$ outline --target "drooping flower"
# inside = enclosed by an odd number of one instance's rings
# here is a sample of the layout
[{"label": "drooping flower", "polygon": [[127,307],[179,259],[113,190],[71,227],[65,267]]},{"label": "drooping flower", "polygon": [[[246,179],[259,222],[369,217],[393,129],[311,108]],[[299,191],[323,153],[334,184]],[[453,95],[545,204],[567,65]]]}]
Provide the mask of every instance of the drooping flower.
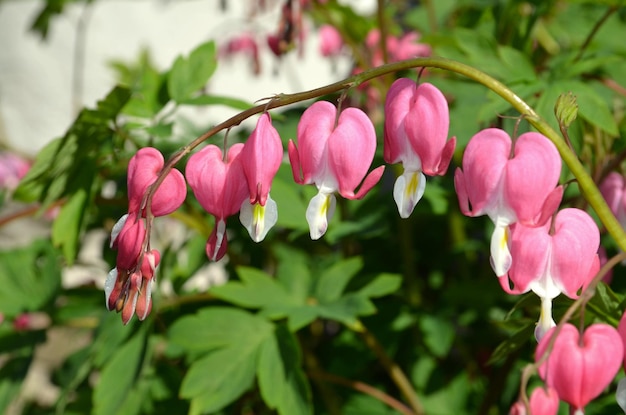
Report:
[{"label": "drooping flower", "polygon": [[251,69],[255,75],[259,75],[261,71],[261,64],[259,52],[259,46],[255,36],[249,33],[244,33],[230,39],[220,50],[220,58],[228,58],[234,55],[245,55],[249,60]]},{"label": "drooping flower", "polygon": [[432,84],[424,83],[419,85],[407,78],[402,78],[395,81],[388,91],[385,108],[384,158],[389,164],[402,163],[404,172],[396,181],[393,194],[401,217],[408,218],[423,195],[426,183],[425,174],[432,176],[445,174],[454,152],[456,141],[455,137],[448,141],[449,115],[447,101],[441,92]]},{"label": "drooping flower", "polygon": [[0,190],[6,189],[10,191],[14,190],[18,185],[20,181],[26,174],[30,168],[30,162],[23,158],[15,154],[8,152],[0,152]]},{"label": "drooping flower", "polygon": [[516,402],[512,407],[508,415],[556,415],[559,407],[559,397],[555,389],[548,387],[536,387],[529,398],[530,413],[527,413],[525,406],[522,402]]},{"label": "drooping flower", "polygon": [[508,134],[500,129],[490,128],[481,131],[472,137],[465,150],[461,169],[457,167],[454,180],[461,211],[465,215],[475,217],[487,214],[495,226],[491,241],[491,265],[498,277],[505,275],[511,265],[512,259],[508,249],[509,225],[519,222],[526,226],[538,226],[544,224],[557,209],[562,197],[563,190],[561,186],[557,187],[561,168],[561,160],[554,144],[541,134],[534,132],[523,133],[513,144]]},{"label": "drooping flower", "polygon": [[[129,202],[128,213],[122,216],[112,229],[111,236],[111,248],[117,249],[116,267],[110,271],[105,282],[105,302],[108,309],[121,312],[123,324],[127,324],[135,313],[141,321],[145,319],[151,310],[151,292],[154,285],[154,274],[161,258],[158,250],[148,248],[150,243],[146,239],[147,204],[146,193],[156,180],[164,166],[164,159],[160,152],[153,148],[147,147],[139,150],[129,161],[127,182]],[[163,216],[173,212],[181,205],[186,196],[186,184],[180,171],[171,169],[151,199],[150,210],[153,216]]]},{"label": "drooping flower", "polygon": [[277,206],[275,202],[269,195],[272,181],[280,166],[283,156],[283,147],[279,134],[272,125],[269,114],[265,113],[259,119],[256,127],[246,142],[240,154],[241,162],[246,179],[250,198],[242,203],[240,213],[240,220],[248,231],[252,239],[256,242],[263,240],[270,228],[274,226],[278,217]]},{"label": "drooping flower", "polygon": [[624,176],[616,172],[610,172],[602,182],[599,187],[599,189],[613,213],[623,227],[626,227],[626,181],[624,180]]},{"label": "drooping flower", "polygon": [[[586,329],[581,340],[579,330],[571,324],[566,324],[559,333],[549,356],[539,368],[539,374],[547,385],[555,389],[560,399],[570,404],[575,415],[584,415],[584,407],[592,400],[601,394],[604,389],[609,385],[617,373],[622,362],[624,352],[620,336],[615,328],[606,324],[593,324]],[[538,362],[546,351],[551,337],[555,333],[553,327],[539,343],[536,350],[536,361]]]},{"label": "drooping flower", "polygon": [[208,145],[190,157],[186,167],[185,175],[192,190],[197,200],[205,210],[216,218],[216,223],[207,243],[206,252],[209,259],[216,261],[222,258],[227,250],[226,219],[239,211],[243,203],[248,197],[248,186],[242,165],[239,156],[244,146],[241,142],[230,147],[224,162],[221,149],[214,145]]},{"label": "drooping flower", "polygon": [[[600,241],[599,230],[593,219],[583,209],[567,208],[558,212],[554,219],[554,225],[549,222],[539,227],[526,227],[519,223],[511,226],[511,252],[513,263],[507,274],[499,279],[504,290],[511,294],[520,294],[531,290],[541,298],[541,314],[535,333],[538,340],[555,324],[552,318],[552,299],[562,293],[571,298],[577,298],[579,289],[584,289],[599,270],[599,258],[597,253]],[[513,282],[514,288],[509,287],[509,279]]]},{"label": "drooping flower", "polygon": [[[310,237],[315,240],[320,238],[327,230],[328,222],[333,215],[336,202],[335,192],[348,199],[359,199],[365,196],[379,180],[385,167],[381,166],[366,174],[374,158],[376,146],[376,134],[372,123],[364,112],[356,108],[347,108],[337,117],[337,107],[326,101],[317,101],[304,112],[298,125],[297,144],[290,140],[288,149],[294,180],[300,184],[316,184],[319,193],[310,201],[306,214],[310,229]],[[355,193],[356,188],[362,182],[360,189]]]},{"label": "drooping flower", "polygon": [[320,52],[322,56],[327,57],[332,57],[340,55],[343,47],[343,40],[340,33],[334,26],[330,25],[322,25],[319,29],[320,48]]}]

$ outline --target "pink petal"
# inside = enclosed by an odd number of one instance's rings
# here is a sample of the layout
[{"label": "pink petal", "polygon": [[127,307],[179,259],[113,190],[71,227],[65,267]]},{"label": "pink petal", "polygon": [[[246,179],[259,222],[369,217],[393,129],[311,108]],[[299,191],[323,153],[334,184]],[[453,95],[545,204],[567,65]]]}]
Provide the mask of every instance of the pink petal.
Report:
[{"label": "pink petal", "polygon": [[461,209],[467,216],[478,216],[489,213],[497,207],[493,204],[499,200],[500,182],[505,167],[508,161],[511,147],[511,140],[508,134],[500,129],[491,128],[482,130],[472,137],[465,150],[462,163],[463,175],[455,178],[455,185],[465,183],[464,189],[457,188]]},{"label": "pink petal", "polygon": [[302,171],[303,183],[309,183],[318,182],[325,174],[327,167],[327,143],[329,138],[333,131],[336,118],[336,109],[334,105],[326,101],[317,101],[304,111],[298,125],[297,132],[297,141],[299,153],[299,160]]},{"label": "pink petal", "polygon": [[227,251],[228,243],[226,231],[226,222],[220,219],[216,219],[216,224],[211,233],[207,242],[206,247],[206,253],[208,258],[213,261],[218,261],[224,256]]},{"label": "pink petal", "polygon": [[624,177],[620,174],[616,172],[610,172],[600,185],[599,188],[604,198],[614,214],[617,215],[620,206],[623,202],[625,182],[624,181]]},{"label": "pink petal", "polygon": [[510,227],[511,233],[511,237],[510,250],[513,261],[508,273],[508,278],[515,284],[511,290],[504,283],[508,285],[508,281],[501,281],[502,288],[512,294],[520,294],[526,292],[530,289],[530,284],[545,276],[551,252],[551,239],[548,233],[548,226],[532,228],[524,226],[520,224],[515,224]]},{"label": "pink petal", "polygon": [[[581,343],[578,330],[572,324],[566,324],[559,334],[549,357],[539,368],[539,373],[548,385],[556,390],[560,399],[572,405],[574,409],[582,409],[592,400],[602,393],[616,375],[621,365],[624,351],[622,342],[616,329],[606,324],[595,324],[588,327],[585,331]],[[553,328],[547,335],[542,338],[537,347],[536,362],[540,359],[546,350],[550,339],[554,332]]]},{"label": "pink petal", "polygon": [[[354,198],[355,199],[361,199],[378,183],[384,172],[385,166],[380,166],[373,170],[366,176]],[[345,195],[341,195],[347,198]]]},{"label": "pink petal", "polygon": [[247,185],[242,167],[237,157],[243,148],[243,144],[239,143],[232,146],[228,152],[226,163],[222,159],[222,151],[214,145],[209,145],[190,157],[186,169],[186,177],[197,199],[206,211],[219,218],[225,218],[237,212],[248,193]]},{"label": "pink petal", "polygon": [[392,84],[387,93],[385,104],[384,146],[384,158],[387,163],[394,164],[407,159],[406,152],[412,151],[404,126],[405,119],[410,109],[410,107],[416,87],[415,81],[407,78],[400,78]]},{"label": "pink petal", "polygon": [[288,145],[288,154],[292,171],[292,174],[295,182],[299,184],[309,184],[313,182],[305,182],[302,176],[301,164],[298,150],[295,143],[291,140],[289,140]]},{"label": "pink petal", "polygon": [[528,132],[520,136],[515,143],[514,156],[507,164],[504,188],[507,203],[515,212],[519,221],[525,224],[533,226],[539,225],[538,220],[547,196],[557,187],[561,169],[561,158],[554,144],[544,136],[535,132]]},{"label": "pink petal", "polygon": [[260,117],[254,130],[245,144],[241,153],[241,161],[247,181],[251,204],[259,203],[264,206],[271,187],[271,183],[279,168],[283,157],[283,147],[277,130],[272,126],[269,114],[265,113]]},{"label": "pink petal", "polygon": [[[129,212],[135,213],[140,211],[142,202],[148,187],[156,181],[158,175],[164,166],[164,160],[162,154],[154,148],[147,147],[141,149],[131,158],[128,168],[128,181]],[[173,212],[182,204],[186,196],[186,186],[185,181],[181,173],[177,169],[172,169],[157,190],[153,197],[151,209],[154,216],[162,216]]]},{"label": "pink petal", "polygon": [[366,174],[372,162],[376,148],[376,135],[374,127],[371,121],[364,112],[356,108],[347,108],[340,115],[337,126],[328,139],[328,150],[329,166],[339,187],[339,193],[346,198],[354,198],[354,191]]},{"label": "pink petal", "polygon": [[553,247],[552,266],[551,273],[554,280],[562,289],[565,294],[571,298],[577,298],[577,291],[588,284],[599,268],[598,250],[600,241],[599,229],[593,219],[585,211],[574,208],[567,208],[560,211],[556,216],[552,241]]},{"label": "pink petal", "polygon": [[127,270],[131,270],[136,267],[138,260],[146,234],[145,226],[143,220],[139,219],[134,215],[130,215],[127,219],[116,240],[116,244],[118,252],[116,263],[117,269]]},{"label": "pink petal", "polygon": [[405,120],[405,130],[414,151],[420,158],[423,172],[428,175],[436,175],[440,173],[439,167],[448,136],[449,124],[449,113],[447,101],[441,91],[431,84],[422,82],[415,91],[410,111]]}]

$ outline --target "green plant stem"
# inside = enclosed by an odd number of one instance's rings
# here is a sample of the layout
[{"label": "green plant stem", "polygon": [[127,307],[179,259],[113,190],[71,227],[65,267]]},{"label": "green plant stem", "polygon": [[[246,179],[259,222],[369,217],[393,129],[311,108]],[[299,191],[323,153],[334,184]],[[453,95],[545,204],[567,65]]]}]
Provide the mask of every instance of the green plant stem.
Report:
[{"label": "green plant stem", "polygon": [[311,370],[307,372],[309,377],[347,387],[370,396],[386,404],[397,411],[405,415],[414,415],[414,412],[407,406],[380,390],[368,384],[359,381],[355,381],[339,376],[319,370]]},{"label": "green plant stem", "polygon": [[618,6],[610,6],[605,13],[596,23],[586,38],[583,44],[579,49],[578,53],[574,59],[574,63],[575,62],[581,59],[586,49],[589,45],[599,30],[612,14],[618,10]]},{"label": "green plant stem", "polygon": [[407,377],[401,368],[387,353],[376,337],[359,321],[353,329],[361,335],[365,343],[375,354],[385,370],[401,392],[409,404],[415,415],[423,415],[424,411],[423,407],[412,384]]},{"label": "green plant stem", "polygon": [[149,239],[152,216],[150,210],[151,201],[155,191],[175,164],[199,145],[221,131],[239,124],[251,116],[276,108],[320,97],[358,86],[362,83],[387,74],[419,67],[438,68],[462,75],[479,83],[498,94],[529,121],[531,125],[554,143],[563,160],[577,180],[584,196],[621,249],[626,251],[626,233],[611,211],[593,180],[575,154],[568,146],[561,136],[524,101],[505,85],[480,70],[456,61],[439,57],[429,57],[406,60],[376,67],[329,85],[303,92],[291,94],[282,94],[269,98],[267,103],[255,106],[238,114],[219,124],[197,138],[174,155],[165,165],[154,184],[147,191],[144,203],[148,219],[146,227],[147,239]]}]

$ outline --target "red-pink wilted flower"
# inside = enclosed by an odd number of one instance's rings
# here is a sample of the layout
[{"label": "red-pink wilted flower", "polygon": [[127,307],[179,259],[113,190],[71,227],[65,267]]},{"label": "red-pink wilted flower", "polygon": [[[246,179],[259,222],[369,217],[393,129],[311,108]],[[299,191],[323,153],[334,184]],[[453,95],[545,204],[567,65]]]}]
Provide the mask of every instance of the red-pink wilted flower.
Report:
[{"label": "red-pink wilted flower", "polygon": [[456,143],[456,137],[448,140],[449,116],[447,101],[441,92],[432,84],[424,83],[419,85],[407,78],[402,78],[395,81],[389,89],[385,104],[384,157],[386,162],[392,164],[400,162],[403,166],[404,172],[396,181],[393,194],[401,217],[407,219],[423,195],[426,183],[424,173],[432,176],[445,174],[453,155]]},{"label": "red-pink wilted flower", "polygon": [[530,412],[528,414],[523,403],[518,401],[512,407],[508,415],[556,415],[559,408],[559,397],[554,388],[548,387],[537,387],[532,393],[529,400]]},{"label": "red-pink wilted flower", "polygon": [[[586,329],[581,340],[579,330],[571,324],[566,324],[557,336],[554,346],[548,358],[539,368],[539,374],[547,385],[555,389],[560,399],[570,404],[574,415],[584,415],[584,407],[592,400],[601,394],[604,389],[609,385],[617,373],[622,362],[624,351],[620,336],[615,328],[606,324],[593,324]],[[553,327],[539,343],[536,350],[536,361],[538,362],[546,351],[555,329]]]},{"label": "red-pink wilted flower", "polygon": [[[511,241],[510,246],[513,263],[507,274],[499,279],[504,290],[512,294],[520,294],[531,290],[541,298],[541,315],[534,334],[538,340],[555,324],[552,318],[552,299],[562,293],[571,298],[577,298],[579,289],[586,287],[599,269],[599,258],[597,253],[600,241],[600,235],[596,223],[585,211],[574,208],[567,208],[558,212],[554,218],[554,225],[549,222],[539,227],[527,227],[518,223],[511,227]],[[509,279],[513,282],[514,288],[509,288]]]},{"label": "red-pink wilted flower", "polygon": [[497,276],[504,276],[511,265],[512,258],[508,249],[509,225],[519,222],[526,226],[538,226],[544,224],[557,209],[562,197],[563,190],[561,186],[557,187],[561,168],[561,160],[554,144],[541,134],[534,132],[523,133],[513,144],[509,135],[504,131],[493,127],[481,131],[474,135],[465,149],[462,166],[456,170],[454,180],[461,211],[465,215],[475,217],[487,214],[495,226],[491,241],[491,264]]},{"label": "red-pink wilted flower", "polygon": [[[432,50],[429,45],[418,43],[420,36],[417,32],[407,32],[402,37],[398,37],[391,35],[387,35],[386,44],[388,62],[396,62],[402,60],[419,57],[431,56]],[[384,64],[383,54],[380,43],[380,30],[376,28],[370,31],[366,36],[365,43],[371,53],[371,62],[373,66],[378,66]]]},{"label": "red-pink wilted flower", "polygon": [[14,190],[20,181],[26,174],[30,168],[30,162],[15,154],[7,152],[0,152],[0,189]]},{"label": "red-pink wilted flower", "polygon": [[284,152],[280,137],[276,129],[272,126],[269,114],[265,113],[259,119],[255,128],[240,153],[241,164],[245,175],[250,198],[242,203],[240,213],[240,221],[248,231],[252,239],[256,242],[263,240],[270,228],[274,226],[277,221],[278,215],[277,206],[275,202],[269,195],[273,178],[276,174],[281,164]]},{"label": "red-pink wilted flower", "polygon": [[220,50],[221,57],[229,57],[238,54],[246,55],[250,60],[253,73],[256,75],[260,74],[261,68],[260,63],[258,42],[252,34],[245,33],[229,40]]},{"label": "red-pink wilted flower", "polygon": [[[164,159],[160,152],[153,148],[147,147],[139,150],[129,162],[127,180],[129,203],[128,211],[114,226],[111,235],[111,247],[118,250],[116,266],[109,274],[105,282],[105,300],[107,309],[121,311],[124,324],[126,325],[135,312],[140,320],[145,319],[151,310],[151,291],[154,284],[154,274],[160,259],[159,251],[150,249],[146,239],[146,192],[156,180],[164,165]],[[173,212],[181,205],[186,196],[186,184],[180,171],[173,169],[168,172],[166,177],[154,194],[150,208],[153,216],[163,216]]]},{"label": "red-pink wilted flower", "polygon": [[340,55],[343,47],[343,40],[340,33],[334,26],[330,25],[323,25],[319,28],[320,50],[321,55],[327,57],[331,57]]},{"label": "red-pink wilted flower", "polygon": [[216,218],[216,223],[207,243],[206,250],[209,259],[216,261],[222,258],[227,250],[226,219],[237,213],[248,196],[248,186],[242,165],[239,156],[244,147],[243,143],[236,143],[228,150],[226,160],[224,162],[221,149],[214,145],[208,145],[190,157],[186,167],[185,175],[198,201],[205,210]]},{"label": "red-pink wilted flower", "polygon": [[600,190],[607,203],[618,220],[623,227],[626,227],[626,194],[625,190],[626,186],[626,181],[624,180],[624,176],[616,172],[610,172],[599,187]]},{"label": "red-pink wilted flower", "polygon": [[[288,149],[294,180],[300,184],[316,184],[319,193],[310,201],[306,214],[312,240],[318,239],[326,232],[328,223],[334,212],[336,202],[334,192],[348,199],[361,199],[378,182],[385,167],[381,166],[366,174],[374,158],[376,146],[376,134],[372,123],[364,112],[356,108],[348,108],[342,111],[337,119],[337,107],[326,101],[317,101],[304,112],[298,125],[297,144],[290,140]],[[360,189],[355,193],[356,188],[362,182]]]}]

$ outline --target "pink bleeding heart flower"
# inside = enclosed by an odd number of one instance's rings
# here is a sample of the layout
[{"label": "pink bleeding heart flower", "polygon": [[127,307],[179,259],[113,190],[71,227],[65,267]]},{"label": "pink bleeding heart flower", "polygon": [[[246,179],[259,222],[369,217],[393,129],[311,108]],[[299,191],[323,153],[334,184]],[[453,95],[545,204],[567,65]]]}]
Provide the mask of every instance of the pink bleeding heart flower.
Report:
[{"label": "pink bleeding heart flower", "polygon": [[[499,280],[504,290],[511,294],[520,294],[531,290],[541,298],[541,314],[535,333],[538,340],[555,324],[552,318],[552,299],[562,293],[571,298],[578,298],[578,290],[585,288],[597,273],[600,267],[598,252],[600,240],[599,230],[595,222],[585,211],[574,208],[567,208],[558,212],[553,220],[553,225],[549,222],[539,227],[526,227],[519,223],[511,226],[511,252],[513,263],[507,274]],[[509,288],[509,279],[513,282],[514,288]]]},{"label": "pink bleeding heart flower", "polygon": [[259,118],[257,125],[241,150],[240,157],[246,179],[250,198],[242,203],[240,211],[240,221],[248,231],[251,237],[256,243],[264,239],[267,233],[277,222],[278,212],[276,203],[269,195],[273,178],[276,174],[281,164],[284,152],[280,137],[276,129],[272,126],[270,116],[266,113]]},{"label": "pink bleeding heart flower", "polygon": [[[620,336],[615,328],[606,324],[594,324],[588,327],[581,338],[578,329],[570,324],[566,324],[559,333],[549,356],[539,368],[539,374],[547,385],[555,389],[560,399],[570,404],[574,415],[584,415],[584,407],[592,400],[601,394],[604,389],[609,385],[617,373],[622,362],[624,351]],[[536,361],[538,362],[546,351],[555,329],[553,327],[539,343],[536,350]]]},{"label": "pink bleeding heart flower", "polygon": [[537,387],[532,393],[529,400],[530,413],[528,414],[524,405],[523,402],[516,402],[512,407],[508,415],[556,415],[559,408],[559,397],[555,389],[548,387],[547,388],[541,387]]},{"label": "pink bleeding heart flower", "polygon": [[[151,294],[154,284],[154,275],[160,259],[159,251],[149,248],[146,232],[147,213],[145,196],[151,185],[155,183],[164,165],[163,155],[156,149],[148,147],[139,150],[129,161],[127,182],[129,202],[128,213],[122,216],[112,229],[111,236],[111,248],[118,250],[115,268],[110,271],[105,282],[105,304],[109,310],[115,310],[122,313],[122,321],[126,325],[135,313],[141,321],[145,319],[151,310]],[[186,196],[186,184],[180,171],[171,169],[153,196],[150,207],[153,216],[163,216],[173,212],[182,204]]]},{"label": "pink bleeding heart flower", "polygon": [[457,167],[454,180],[461,211],[465,215],[473,217],[487,214],[495,226],[490,245],[492,267],[498,277],[505,275],[511,265],[512,259],[508,249],[509,225],[519,222],[526,226],[539,226],[545,223],[556,210],[561,201],[563,190],[561,186],[557,187],[561,168],[561,160],[555,145],[541,134],[534,132],[523,133],[513,144],[508,134],[500,129],[490,128],[481,131],[472,137],[465,150],[461,169]]},{"label": "pink bleeding heart flower", "polygon": [[17,187],[20,181],[26,174],[30,168],[31,165],[29,161],[15,154],[8,152],[0,152],[0,190],[5,189],[12,191]]},{"label": "pink bleeding heart flower", "polygon": [[[304,112],[298,125],[297,145],[290,139],[288,150],[294,180],[300,184],[316,184],[319,193],[310,201],[306,214],[310,229],[310,237],[315,240],[320,238],[326,231],[336,205],[335,192],[348,199],[362,199],[381,178],[385,166],[381,166],[366,174],[373,160],[376,148],[376,136],[373,124],[364,112],[356,108],[348,108],[342,111],[337,119],[337,107],[326,101],[317,101]],[[360,189],[355,193],[356,188],[362,182]]]},{"label": "pink bleeding heart flower", "polygon": [[419,85],[407,78],[402,78],[395,81],[388,91],[385,106],[384,160],[391,164],[402,162],[404,172],[396,181],[393,194],[401,217],[407,219],[423,195],[426,183],[425,174],[432,176],[445,174],[454,152],[456,141],[454,137],[448,141],[449,113],[447,101],[441,92],[432,84],[424,83]]},{"label": "pink bleeding heart flower", "polygon": [[[139,150],[134,157],[130,160],[128,168],[128,184],[129,212],[132,213],[142,211],[142,216],[145,216],[145,208],[141,205],[144,197],[149,186],[155,182],[160,172],[164,166],[164,160],[162,154],[155,148],[147,147]],[[151,209],[154,216],[163,216],[171,213],[180,207],[186,196],[186,186],[184,178],[181,172],[176,169],[172,169],[157,190],[153,196]]]},{"label": "pink bleeding heart flower", "polygon": [[610,172],[602,182],[599,189],[613,213],[623,227],[626,227],[626,194],[625,190],[626,186],[626,181],[624,180],[624,176],[616,172]]},{"label": "pink bleeding heart flower", "polygon": [[330,25],[322,25],[319,29],[320,48],[320,52],[322,56],[327,57],[332,57],[340,55],[343,47],[343,40],[340,33],[334,26]]},{"label": "pink bleeding heart flower", "polygon": [[216,218],[216,224],[208,240],[206,249],[209,259],[216,261],[222,258],[227,250],[226,219],[238,212],[242,204],[248,197],[248,187],[243,168],[240,161],[239,156],[244,146],[242,143],[236,143],[228,150],[226,160],[223,160],[221,149],[214,145],[209,145],[190,157],[186,167],[185,175],[192,190],[197,200],[205,210]]}]

